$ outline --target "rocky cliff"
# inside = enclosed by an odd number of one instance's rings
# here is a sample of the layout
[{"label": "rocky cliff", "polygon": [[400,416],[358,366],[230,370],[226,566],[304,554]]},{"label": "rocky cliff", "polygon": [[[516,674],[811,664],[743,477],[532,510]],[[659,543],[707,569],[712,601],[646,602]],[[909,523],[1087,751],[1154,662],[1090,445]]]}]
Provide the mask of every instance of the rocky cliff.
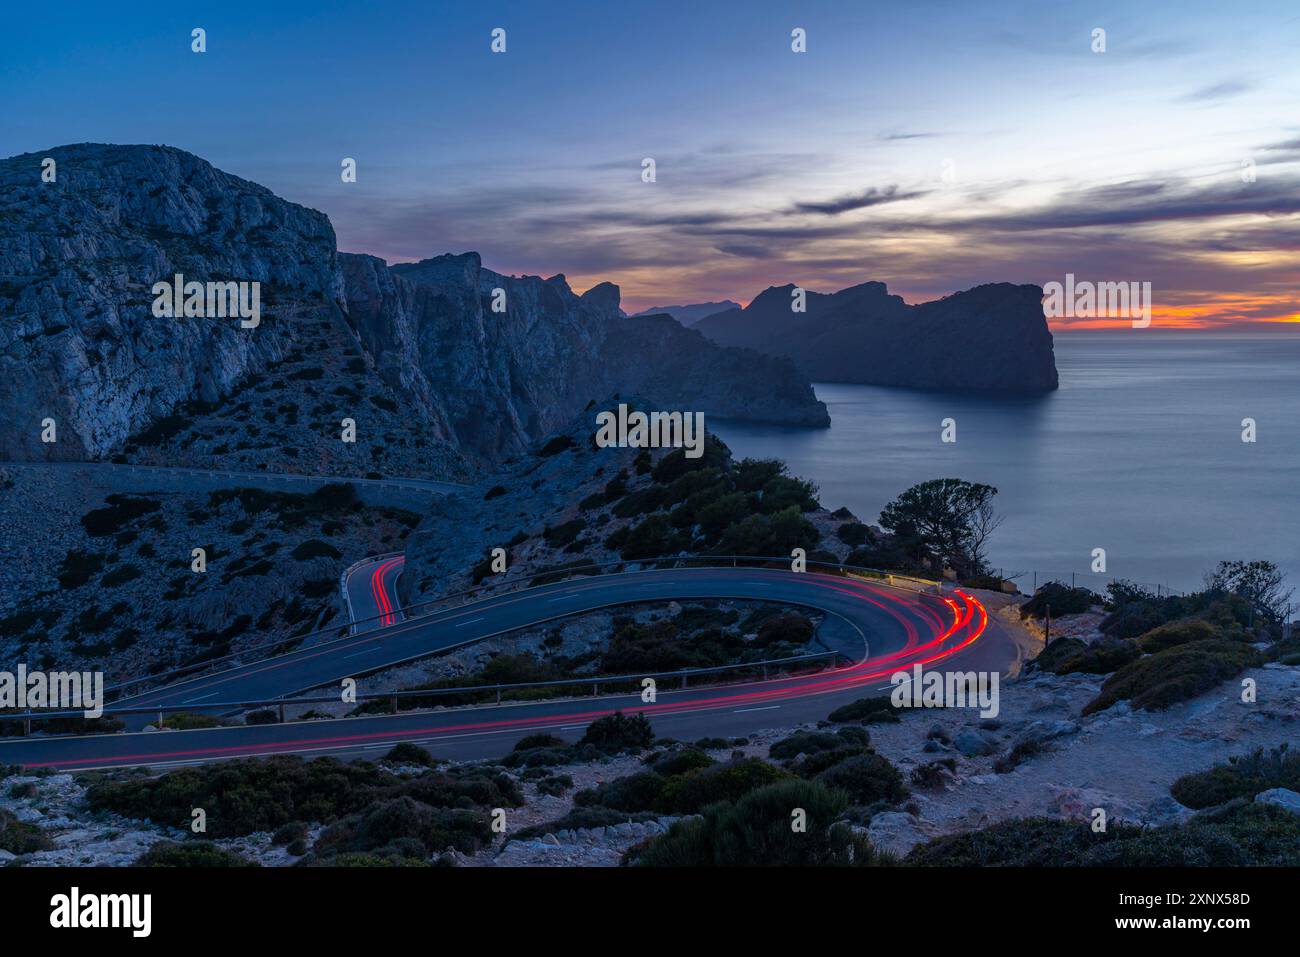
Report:
[{"label": "rocky cliff", "polygon": [[[666,319],[628,320],[618,315],[618,289],[605,283],[577,297],[562,278],[506,278],[484,270],[475,254],[392,268],[368,257],[338,255],[329,219],[173,147],[80,144],[0,160],[0,401],[9,412],[0,424],[0,459],[115,459],[308,472],[453,475],[464,470],[462,454],[479,461],[514,452],[597,397],[638,390],[656,402],[747,418],[824,426],[826,410],[791,364],[716,346]],[[188,282],[258,282],[262,316],[254,329],[235,318],[156,317],[153,285],[179,274]],[[494,288],[506,288],[510,307],[504,315],[491,314],[485,303]],[[344,419],[355,423],[355,442],[341,441]],[[43,441],[46,419],[54,421],[57,442]],[[53,181],[42,177],[45,159],[55,160]]]},{"label": "rocky cliff", "polygon": [[[722,348],[665,315],[626,318],[619,314],[619,288],[604,282],[578,296],[563,277],[505,276],[484,268],[477,253],[465,253],[388,267],[372,256],[340,254],[348,313],[381,376],[432,418],[447,425],[464,451],[490,461],[520,451],[533,441],[568,423],[575,413],[614,394],[639,394],[663,408],[790,425],[825,426],[830,420],[807,381],[785,360],[742,349]],[[491,310],[496,289],[503,291],[502,312]]]},{"label": "rocky cliff", "polygon": [[790,358],[815,381],[847,382],[934,390],[1019,394],[1041,393],[1058,388],[1052,338],[1042,312],[1040,286],[1001,283],[984,285],[930,302],[910,306],[879,282],[868,282],[829,295],[807,292],[805,313],[792,311],[793,286],[770,287],[745,307],[707,317],[693,327],[720,344],[751,347]]}]

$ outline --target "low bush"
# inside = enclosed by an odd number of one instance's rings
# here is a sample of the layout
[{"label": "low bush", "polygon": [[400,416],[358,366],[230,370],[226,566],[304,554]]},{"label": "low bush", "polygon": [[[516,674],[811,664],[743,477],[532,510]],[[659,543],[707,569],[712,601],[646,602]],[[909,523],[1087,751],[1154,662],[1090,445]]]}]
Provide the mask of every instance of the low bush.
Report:
[{"label": "low bush", "polygon": [[[713,866],[838,866],[871,864],[877,859],[864,838],[854,834],[846,824],[835,823],[847,804],[845,796],[814,782],[790,780],[755,789],[737,801],[717,804],[706,809],[703,817],[675,823],[667,833],[628,853],[625,862],[637,866],[704,867]],[[797,831],[791,827],[792,812],[802,810],[806,831]]]},{"label": "low bush", "polygon": [[491,842],[492,834],[489,816],[479,811],[457,808],[438,808],[404,795],[372,805],[361,812],[349,816],[326,829],[316,841],[313,851],[319,857],[324,858],[348,852],[370,852],[382,857],[420,859],[450,847],[470,855]]},{"label": "low bush", "polygon": [[698,747],[682,748],[655,752],[644,759],[644,763],[657,773],[666,777],[682,774],[694,770],[715,765],[715,761]]},{"label": "low bush", "polygon": [[885,804],[892,805],[904,800],[909,793],[900,773],[887,759],[873,752],[869,752],[850,757],[831,766],[816,776],[816,780],[828,788],[843,790],[853,803],[861,805]]},{"label": "low bush", "polygon": [[889,696],[874,696],[860,699],[832,710],[827,719],[836,723],[856,722],[866,724],[881,722],[896,722],[900,720]]},{"label": "low bush", "polygon": [[1019,742],[1005,755],[996,760],[993,767],[995,772],[999,774],[1009,773],[1026,760],[1039,754],[1045,749],[1041,740],[1031,738]]},{"label": "low bush", "polygon": [[55,843],[42,829],[30,823],[19,821],[11,811],[0,807],[0,849],[16,855],[20,855],[55,848]]},{"label": "low bush", "polygon": [[735,801],[752,790],[791,777],[790,773],[756,758],[748,758],[696,770],[668,779],[661,796],[660,809],[668,813],[681,814],[693,814],[718,801]]},{"label": "low bush", "polygon": [[1101,639],[1091,645],[1075,638],[1064,638],[1051,641],[1032,662],[1033,667],[1060,675],[1075,673],[1108,674],[1140,657],[1141,652],[1134,641],[1123,639]]},{"label": "low bush", "polygon": [[248,860],[237,854],[205,841],[189,841],[179,843],[164,841],[156,844],[135,860],[133,866],[144,867],[175,868],[181,867],[208,868],[255,867],[256,863]]},{"label": "low bush", "polygon": [[938,790],[942,789],[955,772],[957,764],[956,760],[952,758],[945,758],[914,767],[909,776],[912,785],[924,790]]},{"label": "low bush", "polygon": [[1220,629],[1209,622],[1198,618],[1190,618],[1163,624],[1145,633],[1137,639],[1137,644],[1143,653],[1155,653],[1166,649],[1196,641],[1207,641],[1222,637]]},{"label": "low bush", "polygon": [[1137,659],[1122,667],[1107,679],[1099,695],[1081,710],[1085,716],[1108,708],[1117,701],[1127,699],[1135,709],[1158,710],[1194,697],[1241,673],[1244,669],[1261,664],[1261,655],[1247,644],[1233,641],[1212,640],[1190,642]]},{"label": "low bush", "polygon": [[1300,816],[1276,806],[1240,803],[1221,813],[1209,812],[1182,824],[1148,829],[1114,822],[1103,832],[1093,832],[1088,824],[1041,818],[1008,820],[978,831],[939,838],[912,850],[903,863],[916,866],[1115,867],[1297,866],[1300,862]]},{"label": "low bush", "polygon": [[1104,598],[1088,589],[1072,587],[1056,582],[1047,582],[1038,588],[1031,599],[1020,607],[1021,618],[1043,618],[1049,606],[1052,617],[1087,612],[1093,607],[1104,603]]},{"label": "low bush", "polygon": [[593,788],[577,792],[574,797],[574,805],[583,807],[602,806],[616,810],[633,812],[653,809],[660,806],[666,782],[664,776],[652,770],[639,772],[602,783]]},{"label": "low bush", "polygon": [[599,719],[588,726],[577,746],[589,745],[606,754],[643,750],[649,747],[654,739],[652,728],[647,718],[641,713],[631,716],[624,715],[620,710]]},{"label": "low bush", "polygon": [[836,533],[841,542],[853,547],[860,546],[867,541],[869,531],[867,526],[858,522],[849,522],[839,526]]},{"label": "low bush", "polygon": [[1274,788],[1284,788],[1300,792],[1300,753],[1293,753],[1286,744],[1270,750],[1259,749],[1247,755],[1230,758],[1228,763],[1215,766],[1207,770],[1182,776],[1174,782],[1170,789],[1172,796],[1187,808],[1200,809],[1216,806],[1237,798],[1251,799],[1260,792]]}]

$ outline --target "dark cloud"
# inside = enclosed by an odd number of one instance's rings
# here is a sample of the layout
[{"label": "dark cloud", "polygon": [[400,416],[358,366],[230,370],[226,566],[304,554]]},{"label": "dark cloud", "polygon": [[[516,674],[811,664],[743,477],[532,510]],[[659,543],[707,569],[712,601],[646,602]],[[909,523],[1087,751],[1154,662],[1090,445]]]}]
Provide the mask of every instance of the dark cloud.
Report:
[{"label": "dark cloud", "polygon": [[913,199],[926,195],[930,191],[922,190],[903,191],[897,184],[881,188],[872,187],[858,193],[844,195],[825,202],[800,202],[793,205],[789,211],[800,213],[818,213],[828,215],[838,215],[845,212]]},{"label": "dark cloud", "polygon": [[756,244],[730,243],[716,246],[718,251],[730,256],[755,259],[765,259],[772,258],[773,254],[768,247]]}]

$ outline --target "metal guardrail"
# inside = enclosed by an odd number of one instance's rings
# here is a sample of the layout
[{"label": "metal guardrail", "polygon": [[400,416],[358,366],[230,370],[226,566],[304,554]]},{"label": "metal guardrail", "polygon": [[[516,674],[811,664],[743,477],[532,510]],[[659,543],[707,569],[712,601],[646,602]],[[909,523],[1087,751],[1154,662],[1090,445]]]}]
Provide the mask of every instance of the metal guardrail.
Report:
[{"label": "metal guardrail", "polygon": [[[584,563],[570,568],[535,570],[527,574],[509,575],[486,584],[424,601],[398,607],[388,614],[379,614],[297,636],[287,636],[228,655],[199,661],[170,670],[127,680],[107,687],[105,691],[117,691],[147,683],[189,675],[196,677],[215,665],[226,664],[236,667],[259,662],[273,656],[245,658],[248,654],[302,644],[318,638],[330,637],[323,644],[377,631],[394,625],[383,625],[382,620],[390,614],[403,614],[408,621],[429,617],[446,608],[461,607],[496,589],[507,591],[518,585],[548,578],[543,584],[555,584],[573,579],[594,576],[588,569],[598,569],[594,574],[606,574],[601,569],[612,568],[616,574],[630,568],[676,568],[699,563],[704,567],[738,567],[741,562],[788,568],[791,560],[786,556],[668,556],[642,559]],[[846,575],[869,577],[893,586],[921,591],[935,590],[941,587],[940,583],[883,570],[845,564],[808,561],[806,565]],[[560,576],[549,581],[551,575]]]},{"label": "metal guardrail", "polygon": [[[761,672],[765,679],[770,670],[782,670],[782,666],[830,659],[832,668],[839,659],[851,660],[840,651],[831,651],[709,667],[630,675],[583,677],[543,681],[357,694],[354,701],[389,700],[392,714],[399,713],[398,702],[404,698],[426,698],[495,692],[497,705],[503,704],[503,691],[591,685],[593,696],[599,696],[601,685],[639,684],[647,678],[658,679],[663,678],[680,679],[680,687],[686,689],[690,677],[740,671]],[[251,709],[279,707],[279,723],[286,723],[285,708],[290,705],[325,703],[336,704],[342,700],[339,695],[313,697],[283,697],[247,701],[211,702],[202,704],[105,708],[101,717],[135,714],[157,715],[161,726],[165,714],[247,711]],[[0,720],[23,720],[25,734],[31,734],[31,722],[64,718],[85,718],[81,710],[51,712],[26,710],[21,712],[0,713]]]}]

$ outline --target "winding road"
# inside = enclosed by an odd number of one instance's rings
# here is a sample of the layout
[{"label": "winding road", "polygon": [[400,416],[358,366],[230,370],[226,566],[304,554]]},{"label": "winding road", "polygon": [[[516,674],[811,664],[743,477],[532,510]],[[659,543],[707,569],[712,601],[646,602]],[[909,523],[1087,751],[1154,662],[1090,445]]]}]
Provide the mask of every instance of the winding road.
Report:
[{"label": "winding road", "polygon": [[659,735],[687,740],[708,736],[732,736],[824,718],[831,709],[888,684],[889,675],[917,664],[969,671],[1006,671],[1017,657],[1016,644],[976,598],[959,590],[943,594],[910,591],[859,578],[767,568],[702,567],[626,572],[576,579],[495,595],[426,616],[402,619],[394,591],[402,556],[383,556],[351,567],[343,583],[354,620],[383,615],[384,626],[115,701],[110,707],[197,706],[269,699],[305,691],[520,628],[597,609],[639,602],[727,598],[774,601],[819,609],[828,616],[821,630],[854,663],[812,674],[681,689],[660,686],[654,703],[644,703],[639,695],[613,695],[346,718],[195,730],[75,736],[33,736],[0,740],[0,763],[74,770],[137,766],[174,766],[233,758],[289,753],[357,756],[411,740],[443,758],[466,759],[500,756],[524,735],[544,731],[575,740],[592,720],[619,710],[645,713]]}]

